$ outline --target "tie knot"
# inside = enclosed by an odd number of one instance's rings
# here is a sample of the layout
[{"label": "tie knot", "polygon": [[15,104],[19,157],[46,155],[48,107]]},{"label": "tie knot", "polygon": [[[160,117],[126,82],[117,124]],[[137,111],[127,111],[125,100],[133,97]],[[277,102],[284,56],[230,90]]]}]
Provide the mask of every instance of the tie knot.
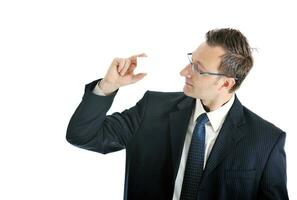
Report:
[{"label": "tie knot", "polygon": [[199,117],[198,117],[196,121],[198,124],[203,125],[209,121],[209,120],[206,113],[201,114]]}]

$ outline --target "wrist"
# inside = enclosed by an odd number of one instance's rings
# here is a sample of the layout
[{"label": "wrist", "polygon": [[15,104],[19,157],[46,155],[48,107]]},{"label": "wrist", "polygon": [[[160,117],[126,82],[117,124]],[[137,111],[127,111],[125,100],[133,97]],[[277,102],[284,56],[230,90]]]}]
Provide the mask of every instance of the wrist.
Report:
[{"label": "wrist", "polygon": [[106,95],[108,95],[112,93],[118,89],[119,88],[114,85],[115,84],[110,83],[107,81],[103,79],[101,81],[97,83],[98,86],[102,92]]}]

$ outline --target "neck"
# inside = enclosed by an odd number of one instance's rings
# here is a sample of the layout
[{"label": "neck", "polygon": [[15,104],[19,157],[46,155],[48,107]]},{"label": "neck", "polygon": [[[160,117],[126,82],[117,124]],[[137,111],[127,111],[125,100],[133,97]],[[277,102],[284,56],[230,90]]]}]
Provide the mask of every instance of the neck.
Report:
[{"label": "neck", "polygon": [[202,102],[204,109],[208,112],[213,111],[220,108],[221,107],[225,104],[231,99],[234,94],[235,93],[227,93],[229,94],[222,95],[210,100],[211,99],[204,99],[200,101]]}]

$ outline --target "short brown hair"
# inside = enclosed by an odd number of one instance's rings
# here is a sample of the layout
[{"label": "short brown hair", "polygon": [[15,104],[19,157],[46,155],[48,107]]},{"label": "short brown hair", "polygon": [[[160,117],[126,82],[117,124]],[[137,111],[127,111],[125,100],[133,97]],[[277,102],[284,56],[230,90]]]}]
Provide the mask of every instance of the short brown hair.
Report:
[{"label": "short brown hair", "polygon": [[221,63],[219,67],[219,71],[231,77],[236,77],[237,79],[235,85],[229,91],[232,92],[239,88],[241,84],[249,72],[253,65],[253,58],[251,54],[251,49],[245,36],[239,31],[234,29],[228,28],[218,29],[211,30],[206,33],[206,43],[210,46],[219,46],[223,48],[226,52],[223,56]]}]

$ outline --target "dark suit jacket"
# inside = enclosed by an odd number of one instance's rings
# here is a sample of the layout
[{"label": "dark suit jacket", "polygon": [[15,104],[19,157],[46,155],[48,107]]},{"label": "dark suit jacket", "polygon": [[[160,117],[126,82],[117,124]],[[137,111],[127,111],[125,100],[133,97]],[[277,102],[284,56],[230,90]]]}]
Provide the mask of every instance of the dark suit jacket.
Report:
[{"label": "dark suit jacket", "polygon": [[[124,199],[135,200],[166,200],[172,199],[175,180],[179,166],[182,151],[186,132],[191,114],[195,105],[195,99],[186,96],[181,92],[171,92],[167,93],[147,91],[142,99],[132,108],[106,116],[115,96],[117,91],[108,96],[99,96],[91,93],[98,80],[85,86],[85,93],[81,102],[70,120],[67,131],[67,141],[76,146],[105,154],[126,148],[125,190]],[[243,106],[236,97],[223,125],[207,162],[199,189],[199,200],[243,200],[266,199],[284,200],[288,198],[286,186],[286,158],[284,150],[285,133],[274,125],[264,120]]]}]

